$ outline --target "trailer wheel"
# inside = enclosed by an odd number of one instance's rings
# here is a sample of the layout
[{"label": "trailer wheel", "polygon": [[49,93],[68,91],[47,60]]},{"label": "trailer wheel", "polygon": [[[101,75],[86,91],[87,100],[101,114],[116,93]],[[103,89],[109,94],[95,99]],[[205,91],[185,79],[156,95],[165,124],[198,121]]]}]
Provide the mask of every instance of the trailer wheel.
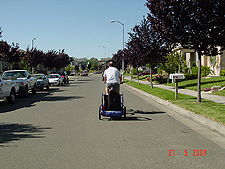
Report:
[{"label": "trailer wheel", "polygon": [[102,106],[100,106],[99,109],[99,120],[102,120],[101,115],[102,110]]},{"label": "trailer wheel", "polygon": [[123,108],[124,115],[124,119],[126,119],[126,107]]}]

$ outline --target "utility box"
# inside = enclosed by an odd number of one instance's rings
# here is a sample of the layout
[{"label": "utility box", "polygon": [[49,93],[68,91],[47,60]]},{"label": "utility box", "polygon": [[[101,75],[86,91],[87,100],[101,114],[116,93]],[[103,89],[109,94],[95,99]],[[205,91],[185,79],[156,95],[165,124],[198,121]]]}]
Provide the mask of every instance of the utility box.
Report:
[{"label": "utility box", "polygon": [[170,74],[170,79],[184,79],[184,74]]}]

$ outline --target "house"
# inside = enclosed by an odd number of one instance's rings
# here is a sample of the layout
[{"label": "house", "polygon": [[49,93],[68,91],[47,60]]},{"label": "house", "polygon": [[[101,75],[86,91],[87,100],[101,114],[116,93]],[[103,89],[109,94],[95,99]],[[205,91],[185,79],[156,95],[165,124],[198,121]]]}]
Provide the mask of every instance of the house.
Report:
[{"label": "house", "polygon": [[109,64],[110,61],[112,61],[112,58],[101,58],[101,59],[98,64],[99,68],[99,70],[105,70],[106,69],[108,64]]},{"label": "house", "polygon": [[[225,52],[224,50],[223,54],[220,54],[213,57],[202,55],[201,58],[201,62],[202,66],[206,66],[211,68],[212,72],[212,75],[216,75],[219,76],[222,69],[225,69]],[[180,47],[178,47],[173,50],[176,51],[182,55],[184,55],[184,59],[187,61],[187,65],[189,69],[190,69],[193,62],[198,63],[198,53],[193,49],[187,49]]]}]

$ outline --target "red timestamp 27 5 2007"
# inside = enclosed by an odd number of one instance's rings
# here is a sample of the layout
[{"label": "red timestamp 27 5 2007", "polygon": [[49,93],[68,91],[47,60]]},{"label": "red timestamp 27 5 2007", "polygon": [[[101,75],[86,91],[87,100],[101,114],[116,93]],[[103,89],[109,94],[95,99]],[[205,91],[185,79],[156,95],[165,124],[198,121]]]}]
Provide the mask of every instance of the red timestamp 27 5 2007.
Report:
[{"label": "red timestamp 27 5 2007", "polygon": [[[195,156],[206,156],[207,154],[207,150],[205,149],[193,149],[190,153],[187,148],[186,150],[185,148],[184,152],[184,156],[190,156],[188,155]],[[176,150],[174,149],[169,149],[168,151],[168,153],[169,151],[168,156],[176,156]]]}]

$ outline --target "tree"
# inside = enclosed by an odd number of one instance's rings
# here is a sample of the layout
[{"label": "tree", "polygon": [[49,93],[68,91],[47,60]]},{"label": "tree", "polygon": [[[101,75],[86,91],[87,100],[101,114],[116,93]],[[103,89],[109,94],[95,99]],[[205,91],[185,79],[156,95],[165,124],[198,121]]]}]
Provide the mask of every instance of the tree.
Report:
[{"label": "tree", "polygon": [[124,56],[124,66],[126,69],[128,62],[128,56],[127,58],[128,52],[126,48],[122,49],[124,50],[118,50],[117,53],[113,54],[112,60],[115,66],[118,70],[122,69],[122,59]]},{"label": "tree", "polygon": [[3,31],[2,32],[2,27],[0,27],[0,38],[3,36],[1,35]]},{"label": "tree", "polygon": [[55,58],[56,58],[58,54],[57,51],[53,50],[49,50],[48,52],[44,54],[43,61],[42,62],[43,66],[47,69],[53,69],[55,66]]},{"label": "tree", "polygon": [[1,41],[0,44],[0,55],[1,59],[7,62],[11,63],[13,69],[17,69],[19,68],[19,64],[23,58],[25,54],[24,53],[22,50],[19,50],[19,45],[17,42],[16,44],[12,43],[12,45],[10,45],[5,41]]},{"label": "tree", "polygon": [[97,70],[98,68],[98,59],[93,57],[90,59],[89,59],[88,63],[89,61],[88,68],[88,69],[93,70]]},{"label": "tree", "polygon": [[61,50],[59,50],[58,54],[55,59],[55,63],[54,67],[58,69],[65,67],[70,63],[70,59],[68,54],[65,53],[64,48],[61,52]]},{"label": "tree", "polygon": [[26,54],[24,58],[25,63],[31,68],[32,66],[32,73],[34,73],[34,72],[33,68],[37,66],[38,64],[42,64],[44,58],[44,54],[43,51],[36,49],[38,48],[33,48],[31,49],[27,48],[27,50]]},{"label": "tree", "polygon": [[0,40],[0,58],[4,60],[6,59],[9,54],[10,46],[7,42],[2,40],[1,42]]},{"label": "tree", "polygon": [[137,25],[132,29],[133,33],[129,33],[131,41],[129,41],[136,44],[132,44],[133,48],[139,53],[138,57],[135,58],[136,62],[138,58],[140,64],[145,65],[149,63],[150,67],[150,78],[151,88],[153,88],[152,79],[152,70],[154,63],[159,63],[163,61],[164,60],[163,56],[167,53],[168,53],[169,49],[165,42],[165,40],[161,38],[158,34],[151,29],[151,26],[149,22],[146,18],[143,18],[143,19],[140,24],[141,25]]},{"label": "tree", "polygon": [[174,51],[169,54],[165,56],[166,60],[166,62],[162,63],[162,69],[166,71],[168,74],[175,73],[175,72],[178,73],[181,67],[183,59],[183,56],[182,56],[177,52]]},{"label": "tree", "polygon": [[198,54],[198,68],[198,94],[197,101],[201,103],[201,57],[204,53],[204,55],[215,55],[219,52],[216,47],[220,46],[222,51],[225,46],[225,19],[224,0],[212,0],[208,1],[202,0],[192,0],[194,1],[182,0],[177,1],[175,0],[164,1],[154,0],[147,0],[146,6],[149,8],[150,12],[148,15],[148,18],[151,23],[151,27],[164,39],[173,46],[180,45],[185,48],[190,48],[195,49]]}]

